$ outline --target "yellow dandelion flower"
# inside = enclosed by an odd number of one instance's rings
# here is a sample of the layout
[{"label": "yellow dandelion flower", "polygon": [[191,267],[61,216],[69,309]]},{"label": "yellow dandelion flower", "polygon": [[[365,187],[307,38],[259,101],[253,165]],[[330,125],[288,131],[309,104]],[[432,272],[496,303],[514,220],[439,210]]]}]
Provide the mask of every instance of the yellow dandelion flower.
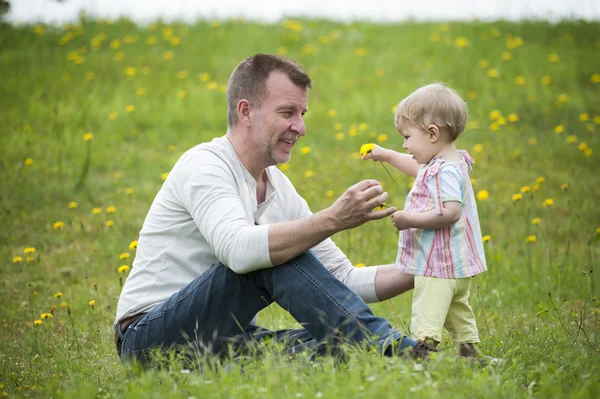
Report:
[{"label": "yellow dandelion flower", "polygon": [[277,48],[277,54],[284,56],[287,55],[288,51],[287,47],[281,46]]},{"label": "yellow dandelion flower", "polygon": [[600,235],[600,227],[596,228],[595,232],[596,236]]},{"label": "yellow dandelion flower", "polygon": [[473,147],[473,151],[477,153],[479,153],[483,151],[484,149],[483,145],[481,144],[477,144]]},{"label": "yellow dandelion flower", "polygon": [[303,154],[307,154],[311,152],[311,148],[308,146],[304,146],[306,147],[302,147],[301,152]]},{"label": "yellow dandelion flower", "polygon": [[529,144],[532,145],[536,145],[538,143],[536,138],[530,138],[528,141]]},{"label": "yellow dandelion flower", "polygon": [[38,326],[42,324],[43,323],[41,319],[36,319],[34,322],[34,326]]},{"label": "yellow dandelion flower", "polygon": [[595,130],[595,129],[594,125],[590,123],[591,124],[586,124],[586,129],[590,132],[594,132]]},{"label": "yellow dandelion flower", "polygon": [[77,202],[71,201],[68,205],[69,209],[76,209],[78,206]]},{"label": "yellow dandelion flower", "polygon": [[539,225],[541,222],[541,218],[537,217],[535,218],[533,218],[531,222],[534,225]]},{"label": "yellow dandelion flower", "polygon": [[210,90],[216,90],[218,87],[218,83],[215,81],[210,81],[209,83],[208,81],[207,88]]},{"label": "yellow dandelion flower", "polygon": [[397,105],[394,105],[391,109],[392,113],[395,114],[397,110]]},{"label": "yellow dandelion flower", "polygon": [[468,93],[467,91],[467,95],[468,99],[474,100],[478,98],[478,96],[477,92],[473,91],[469,91]]},{"label": "yellow dandelion flower", "polygon": [[477,185],[477,181],[476,179],[471,177],[470,180],[471,185],[473,186]]},{"label": "yellow dandelion flower", "polygon": [[551,63],[558,63],[560,60],[560,58],[558,54],[556,53],[551,53],[548,58]]},{"label": "yellow dandelion flower", "polygon": [[130,268],[128,265],[122,265],[120,266],[119,266],[118,270],[117,270],[119,274],[122,274],[128,272]]},{"label": "yellow dandelion flower", "polygon": [[178,96],[181,100],[182,99],[186,98],[186,91],[185,91],[182,90],[178,92]]},{"label": "yellow dandelion flower", "polygon": [[287,171],[289,169],[289,165],[287,164],[280,164],[279,167],[280,170],[283,171]]},{"label": "yellow dandelion flower", "polygon": [[496,109],[490,112],[489,117],[492,120],[496,120],[502,117],[501,111],[500,111]]},{"label": "yellow dandelion flower", "polygon": [[26,262],[32,262],[36,259],[32,256],[28,256],[27,258],[26,256]]},{"label": "yellow dandelion flower", "polygon": [[515,79],[515,84],[520,85],[525,85],[527,83],[526,78],[522,75],[517,75]]},{"label": "yellow dandelion flower", "polygon": [[364,122],[360,122],[362,123],[359,123],[358,128],[360,131],[364,131],[364,130],[368,129],[368,124]]},{"label": "yellow dandelion flower", "polygon": [[114,221],[113,220],[109,220],[105,222],[105,226],[108,227],[112,227],[114,225]]},{"label": "yellow dandelion flower", "polygon": [[413,186],[415,181],[414,180],[410,182],[409,182],[407,186],[409,190],[412,189]]},{"label": "yellow dandelion flower", "polygon": [[476,198],[477,196],[477,200],[483,201],[489,198],[489,194],[487,190],[481,190],[477,193]]},{"label": "yellow dandelion flower", "polygon": [[328,197],[332,197],[334,196],[334,192],[332,190],[328,190],[326,193],[327,198]]},{"label": "yellow dandelion flower", "polygon": [[466,37],[462,36],[461,36],[457,38],[456,37],[455,43],[456,47],[461,48],[463,48],[469,45],[470,44],[468,39]]},{"label": "yellow dandelion flower", "polygon": [[587,113],[582,113],[579,115],[579,119],[581,122],[585,122],[589,120],[590,118],[589,114]]},{"label": "yellow dandelion flower", "polygon": [[578,145],[578,150],[583,152],[584,151],[588,149],[589,148],[587,144],[588,143],[583,142]]},{"label": "yellow dandelion flower", "polygon": [[108,117],[109,120],[116,120],[118,118],[118,114],[115,112],[109,112]]},{"label": "yellow dandelion flower", "polygon": [[360,151],[359,152],[361,157],[362,157],[368,154],[374,150],[375,144],[373,143],[367,143],[369,144],[364,144],[360,147]]},{"label": "yellow dandelion flower", "polygon": [[92,209],[92,214],[97,215],[101,213],[102,212],[101,208],[96,208],[98,207]]},{"label": "yellow dandelion flower", "polygon": [[600,83],[600,74],[596,73],[597,74],[593,74],[590,78],[590,81],[593,83]]},{"label": "yellow dandelion flower", "polygon": [[531,235],[527,237],[526,240],[527,243],[535,243],[536,241],[536,237],[535,235]]},{"label": "yellow dandelion flower", "polygon": [[121,253],[119,256],[119,259],[123,260],[124,259],[128,259],[130,256],[130,254],[126,252],[125,253]]},{"label": "yellow dandelion flower", "polygon": [[89,306],[93,309],[95,305],[96,301],[94,300],[90,300],[88,303]]},{"label": "yellow dandelion flower", "polygon": [[542,85],[547,86],[551,84],[552,82],[552,78],[548,75],[544,75],[541,79],[541,81]]},{"label": "yellow dandelion flower", "polygon": [[552,198],[548,198],[543,201],[543,205],[544,207],[548,207],[554,205],[554,200]]},{"label": "yellow dandelion flower", "polygon": [[530,192],[531,189],[530,186],[522,186],[520,190],[521,193],[524,194]]},{"label": "yellow dandelion flower", "polygon": [[577,143],[577,136],[573,135],[569,135],[566,139],[566,142],[569,144],[573,144]]},{"label": "yellow dandelion flower", "polygon": [[153,45],[157,43],[157,39],[158,40],[156,36],[150,36],[146,38],[145,43],[149,45]]},{"label": "yellow dandelion flower", "polygon": [[502,52],[501,56],[503,60],[508,61],[512,59],[512,54],[510,52],[506,51],[504,52]]},{"label": "yellow dandelion flower", "polygon": [[562,191],[567,191],[569,187],[569,184],[567,183],[563,183],[560,187]]},{"label": "yellow dandelion flower", "polygon": [[60,305],[61,307],[62,308],[66,308],[68,307],[68,303],[63,301],[63,303],[62,301]]},{"label": "yellow dandelion flower", "polygon": [[515,122],[519,120],[519,118],[518,114],[515,113],[511,113],[508,117],[509,122]]},{"label": "yellow dandelion flower", "polygon": [[542,184],[541,183],[545,182],[545,177],[541,176],[540,176],[536,178],[536,183]]},{"label": "yellow dandelion flower", "polygon": [[135,105],[130,104],[125,107],[125,112],[129,113],[134,112],[136,108]]},{"label": "yellow dandelion flower", "polygon": [[348,135],[353,137],[357,135],[358,133],[357,129],[355,127],[351,127],[348,132]]},{"label": "yellow dandelion flower", "polygon": [[136,89],[136,95],[139,96],[144,96],[146,93],[146,89],[141,87]]},{"label": "yellow dandelion flower", "polygon": [[134,190],[131,188],[127,188],[126,191],[125,191],[127,195],[129,195],[133,194]]},{"label": "yellow dandelion flower", "polygon": [[94,137],[93,133],[89,132],[87,134],[86,132],[83,136],[84,141],[91,141]]},{"label": "yellow dandelion flower", "polygon": [[60,299],[62,296],[63,295],[62,292],[58,292],[54,294],[54,296],[56,299]]},{"label": "yellow dandelion flower", "polygon": [[170,51],[167,51],[162,54],[163,61],[164,60],[169,61],[167,60],[172,60],[174,56],[174,53]]},{"label": "yellow dandelion flower", "polygon": [[327,115],[329,118],[333,118],[337,116],[337,111],[335,109],[331,109],[327,111]]},{"label": "yellow dandelion flower", "polygon": [[367,265],[363,263],[358,263],[354,266],[358,268],[364,267]]},{"label": "yellow dandelion flower", "polygon": [[114,60],[116,61],[120,61],[124,59],[124,55],[125,56],[123,52],[117,52],[114,56]]},{"label": "yellow dandelion flower", "polygon": [[539,191],[541,189],[541,185],[537,183],[532,185],[532,191],[535,192]]},{"label": "yellow dandelion flower", "polygon": [[188,71],[186,70],[181,70],[176,73],[177,78],[178,78],[182,80],[187,78],[188,76]]},{"label": "yellow dandelion flower", "polygon": [[305,177],[309,178],[313,177],[314,174],[312,170],[307,170],[307,172],[306,170],[304,174],[305,176]]},{"label": "yellow dandelion flower", "polygon": [[564,131],[564,126],[562,125],[557,125],[554,129],[555,133],[558,134],[562,134]]},{"label": "yellow dandelion flower", "polygon": [[497,124],[501,126],[507,124],[507,119],[502,116],[500,116],[496,121]]},{"label": "yellow dandelion flower", "polygon": [[488,60],[487,59],[483,59],[479,61],[479,66],[483,69],[485,69],[489,68],[490,65]]},{"label": "yellow dandelion flower", "polygon": [[486,235],[482,237],[482,241],[485,243],[491,240],[493,238],[489,235]]},{"label": "yellow dandelion flower", "polygon": [[487,74],[489,78],[497,78],[499,75],[499,73],[497,69],[493,68],[489,69],[488,68]]},{"label": "yellow dandelion flower", "polygon": [[379,68],[376,71],[376,73],[377,77],[382,78],[385,76],[385,71],[383,69]]},{"label": "yellow dandelion flower", "polygon": [[501,34],[499,30],[495,28],[492,28],[490,32],[490,35],[493,37],[499,37]]},{"label": "yellow dandelion flower", "polygon": [[23,252],[25,253],[23,254],[32,254],[36,252],[36,249],[33,247],[26,247]]},{"label": "yellow dandelion flower", "polygon": [[92,71],[88,71],[86,74],[86,80],[94,80],[96,78],[96,74]]},{"label": "yellow dandelion flower", "polygon": [[364,57],[368,54],[368,50],[365,48],[359,48],[355,50],[355,54],[360,57]]},{"label": "yellow dandelion flower", "polygon": [[111,205],[106,208],[106,212],[110,214],[115,212],[116,211],[116,207],[112,205]]},{"label": "yellow dandelion flower", "polygon": [[562,94],[561,93],[557,99],[557,103],[559,104],[562,104],[568,102],[569,100],[569,95],[565,93]]},{"label": "yellow dandelion flower", "polygon": [[199,75],[199,80],[204,83],[205,83],[211,80],[211,75],[208,73],[204,72]]},{"label": "yellow dandelion flower", "polygon": [[15,263],[21,263],[23,260],[24,259],[20,256],[15,256],[14,258],[13,256],[12,262]]},{"label": "yellow dandelion flower", "polygon": [[168,177],[169,173],[167,171],[165,174],[164,172],[161,176],[162,180],[166,180]]},{"label": "yellow dandelion flower", "polygon": [[138,245],[138,241],[136,240],[132,241],[129,245],[129,249],[133,251],[134,250],[136,250]]},{"label": "yellow dandelion flower", "polygon": [[32,158],[27,158],[24,163],[26,165],[24,166],[29,166],[33,165],[34,161]]},{"label": "yellow dandelion flower", "polygon": [[62,221],[58,221],[53,224],[53,228],[56,230],[59,230],[63,228],[64,227],[64,223]]},{"label": "yellow dandelion flower", "polygon": [[40,316],[41,319],[43,319],[47,320],[54,317],[53,316],[51,313],[42,313]]},{"label": "yellow dandelion flower", "polygon": [[303,46],[302,51],[305,54],[309,55],[313,55],[317,53],[317,47],[311,44],[307,44]]},{"label": "yellow dandelion flower", "polygon": [[112,49],[116,49],[120,47],[121,45],[121,43],[119,39],[113,39],[110,44],[110,46]]},{"label": "yellow dandelion flower", "polygon": [[519,193],[512,195],[512,199],[515,203],[516,202],[522,199],[523,195]]},{"label": "yellow dandelion flower", "polygon": [[468,123],[467,126],[468,129],[476,129],[480,127],[480,123],[477,121],[472,121]]},{"label": "yellow dandelion flower", "polygon": [[339,123],[335,123],[334,125],[334,129],[339,131],[340,130],[344,129],[343,128],[343,124]]},{"label": "yellow dandelion flower", "polygon": [[593,151],[592,148],[588,148],[584,151],[584,155],[587,157],[591,157],[589,156],[593,155]]},{"label": "yellow dandelion flower", "polygon": [[384,134],[379,134],[377,137],[377,141],[381,143],[382,142],[384,142],[388,140],[388,135]]}]

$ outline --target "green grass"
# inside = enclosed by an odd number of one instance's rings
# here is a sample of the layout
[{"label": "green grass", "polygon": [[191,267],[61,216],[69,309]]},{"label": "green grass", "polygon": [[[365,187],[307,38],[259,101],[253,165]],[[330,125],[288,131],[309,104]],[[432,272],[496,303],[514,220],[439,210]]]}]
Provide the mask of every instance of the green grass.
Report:
[{"label": "green grass", "polygon": [[[200,22],[192,26],[155,24],[145,28],[124,20],[112,23],[87,21],[65,28],[0,25],[0,174],[0,315],[0,392],[10,396],[71,397],[324,397],[399,397],[407,392],[416,397],[598,397],[600,310],[597,303],[600,216],[598,174],[600,115],[600,24],[587,22],[523,23],[382,24],[356,23],[350,25],[321,21],[268,25],[240,21]],[[121,283],[117,268],[133,261],[129,243],[136,239],[147,211],[162,182],[162,177],[186,149],[226,132],[225,86],[230,72],[240,60],[257,52],[279,52],[302,63],[314,80],[306,121],[308,128],[285,172],[315,211],[328,206],[349,186],[365,178],[378,178],[390,193],[389,203],[401,208],[411,180],[392,170],[393,181],[380,166],[356,159],[360,144],[372,142],[400,150],[401,138],[394,130],[392,106],[418,86],[435,81],[446,81],[468,99],[471,124],[458,144],[475,158],[474,189],[489,191],[489,198],[478,202],[483,234],[492,236],[486,244],[489,271],[475,279],[471,303],[476,313],[484,353],[506,359],[504,367],[475,368],[458,358],[446,336],[443,353],[423,365],[358,351],[338,366],[330,357],[314,362],[302,358],[290,361],[270,351],[264,359],[234,363],[185,374],[180,363],[171,360],[162,370],[130,375],[114,353],[112,325]],[[336,235],[334,239],[354,263],[377,264],[394,262],[397,238],[389,222],[374,222]],[[386,317],[402,331],[410,321],[411,293],[373,306],[375,313]],[[270,328],[295,327],[295,321],[275,306],[260,314],[260,323]],[[54,306],[53,317],[34,327],[34,321]],[[511,198],[526,186],[531,190],[516,202]],[[496,109],[505,120],[493,121],[489,115]],[[31,259],[22,252],[27,246],[36,248]],[[508,49],[517,37],[523,39],[520,46]],[[82,138],[89,131],[95,136],[90,142]],[[494,79],[487,75],[491,68],[499,73]],[[59,221],[64,223],[62,230],[52,227]],[[519,121],[508,121],[513,112]],[[125,251],[131,258],[118,259]],[[156,44],[145,42],[154,35]]]}]

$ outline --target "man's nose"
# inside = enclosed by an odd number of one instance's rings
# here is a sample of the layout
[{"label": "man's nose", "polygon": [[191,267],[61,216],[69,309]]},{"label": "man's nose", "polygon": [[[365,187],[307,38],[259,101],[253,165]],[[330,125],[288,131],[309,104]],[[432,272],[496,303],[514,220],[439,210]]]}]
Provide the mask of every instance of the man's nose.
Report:
[{"label": "man's nose", "polygon": [[299,117],[295,118],[295,119],[290,127],[290,130],[297,133],[300,136],[304,136],[306,133],[306,126],[303,117]]}]

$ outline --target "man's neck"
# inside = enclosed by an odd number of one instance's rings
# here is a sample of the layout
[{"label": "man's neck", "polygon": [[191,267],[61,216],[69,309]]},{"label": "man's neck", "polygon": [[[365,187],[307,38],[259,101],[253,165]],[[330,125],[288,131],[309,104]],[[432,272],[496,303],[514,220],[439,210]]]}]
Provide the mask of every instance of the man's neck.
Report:
[{"label": "man's neck", "polygon": [[261,164],[253,158],[253,150],[250,146],[250,141],[242,139],[240,134],[233,134],[228,130],[226,137],[232,145],[238,157],[243,165],[258,183],[262,179],[266,177],[265,172],[267,165]]}]

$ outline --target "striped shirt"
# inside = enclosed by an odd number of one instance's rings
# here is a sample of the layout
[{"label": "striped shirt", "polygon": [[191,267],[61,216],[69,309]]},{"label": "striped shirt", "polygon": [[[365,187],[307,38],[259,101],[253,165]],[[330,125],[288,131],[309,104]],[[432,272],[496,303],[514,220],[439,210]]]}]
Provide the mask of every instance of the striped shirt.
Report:
[{"label": "striped shirt", "polygon": [[462,204],[461,216],[458,222],[440,229],[433,230],[414,228],[400,231],[396,265],[399,270],[409,274],[451,279],[471,277],[487,270],[483,245],[474,193],[470,181],[469,173],[472,169],[473,160],[465,150],[459,150],[462,160],[458,162],[449,162],[440,157],[435,158],[419,170],[415,182],[406,199],[404,210],[410,212],[425,212],[435,209],[438,214],[443,214],[443,202],[456,201]]}]

